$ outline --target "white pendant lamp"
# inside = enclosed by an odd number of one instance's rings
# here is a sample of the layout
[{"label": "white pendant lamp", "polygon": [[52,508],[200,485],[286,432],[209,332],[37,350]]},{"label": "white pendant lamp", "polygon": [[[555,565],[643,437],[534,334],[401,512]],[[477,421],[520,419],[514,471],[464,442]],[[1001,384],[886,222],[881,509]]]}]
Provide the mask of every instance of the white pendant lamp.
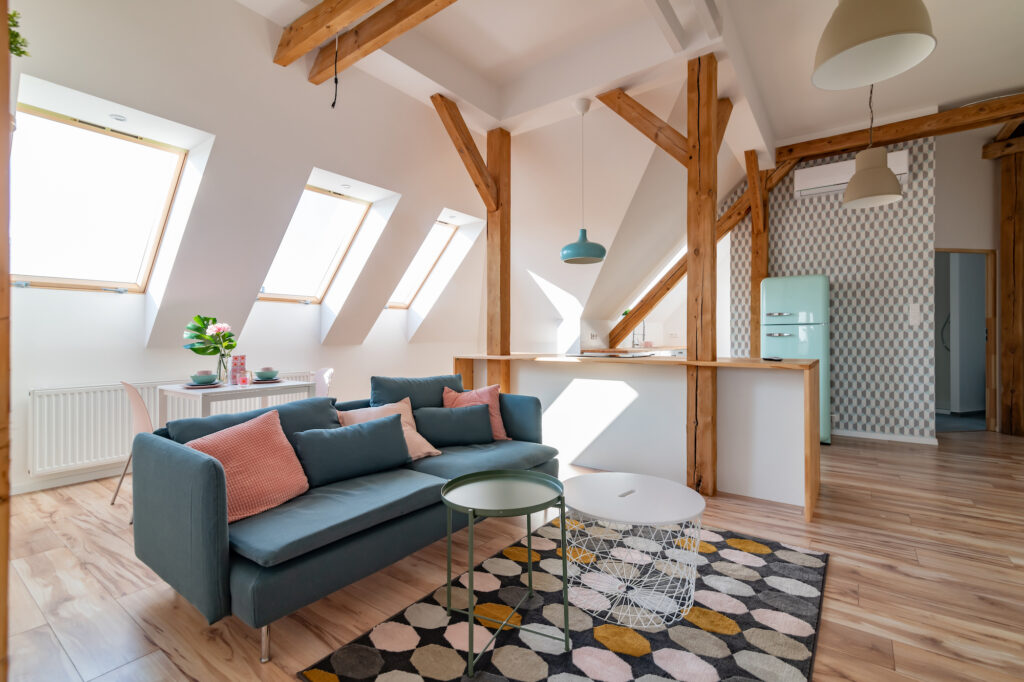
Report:
[{"label": "white pendant lamp", "polygon": [[818,43],[812,82],[816,87],[828,90],[846,90],[880,82],[904,72],[917,65],[930,55],[936,45],[929,14],[922,0],[840,0]]},{"label": "white pendant lamp", "polygon": [[855,160],[855,173],[847,185],[843,198],[843,207],[849,209],[873,208],[902,200],[902,189],[898,179],[887,164],[887,152],[885,147],[873,148],[873,84],[869,93],[869,108],[871,120],[869,126],[869,143],[868,148],[857,153]]}]

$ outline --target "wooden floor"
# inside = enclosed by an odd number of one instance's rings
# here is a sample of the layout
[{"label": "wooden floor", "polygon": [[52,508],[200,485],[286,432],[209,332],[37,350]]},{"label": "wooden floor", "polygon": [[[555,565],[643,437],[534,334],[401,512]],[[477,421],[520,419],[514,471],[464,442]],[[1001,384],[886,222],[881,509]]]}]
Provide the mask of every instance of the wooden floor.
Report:
[{"label": "wooden floor", "polygon": [[[817,520],[807,525],[797,509],[727,496],[710,499],[704,524],[830,552],[814,680],[1024,680],[1024,439],[967,433],[942,436],[938,447],[836,438],[835,444],[822,450],[822,493]],[[295,673],[444,583],[444,545],[438,543],[273,625],[273,662],[259,665],[257,633],[232,617],[210,627],[194,609],[133,557],[129,484],[113,508],[108,504],[114,480],[103,480],[13,498],[10,640],[11,679],[64,680],[294,680]],[[479,526],[477,556],[488,556],[524,534],[520,520],[490,520]],[[458,556],[465,556],[465,531],[458,535]]]}]

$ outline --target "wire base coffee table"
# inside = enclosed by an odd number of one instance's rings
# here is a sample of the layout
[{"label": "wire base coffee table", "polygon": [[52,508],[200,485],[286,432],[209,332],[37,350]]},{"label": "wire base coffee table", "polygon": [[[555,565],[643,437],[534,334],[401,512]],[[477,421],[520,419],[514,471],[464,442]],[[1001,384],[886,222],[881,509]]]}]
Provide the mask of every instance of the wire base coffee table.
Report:
[{"label": "wire base coffee table", "polygon": [[[513,627],[537,635],[564,641],[566,653],[570,650],[567,571],[568,567],[566,552],[562,552],[563,635],[559,637],[508,622],[525,601],[534,595],[533,578],[532,524],[530,514],[557,506],[562,530],[562,548],[566,547],[566,509],[563,484],[557,479],[541,472],[522,470],[495,470],[465,475],[452,479],[441,488],[442,499],[447,508],[447,580],[446,603],[448,615],[454,612],[466,615],[468,619],[468,647],[467,658],[468,676],[473,677],[474,665],[506,627]],[[502,621],[475,612],[474,577],[474,523],[480,517],[508,517],[525,515],[527,523],[527,554],[528,590]],[[468,514],[468,566],[467,581],[468,609],[452,608],[452,510]],[[474,656],[474,618],[496,624],[495,631],[479,655]]]},{"label": "wire base coffee table", "polygon": [[669,626],[681,620],[692,608],[701,530],[701,515],[706,505],[700,494],[677,482],[646,475],[622,473],[597,473],[577,476],[564,482],[566,503],[570,508],[563,547],[568,547],[567,555],[579,570],[569,578],[573,604],[597,618],[635,628],[657,628]]}]

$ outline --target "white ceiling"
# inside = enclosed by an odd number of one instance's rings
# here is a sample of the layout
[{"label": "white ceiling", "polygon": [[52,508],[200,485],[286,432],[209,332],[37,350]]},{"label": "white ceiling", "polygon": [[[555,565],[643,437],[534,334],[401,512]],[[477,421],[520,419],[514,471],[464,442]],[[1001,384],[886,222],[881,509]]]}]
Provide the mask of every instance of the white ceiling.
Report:
[{"label": "white ceiling", "polygon": [[636,0],[460,0],[415,29],[496,85],[502,86],[521,76],[529,69],[559,54],[570,51],[596,36],[600,36],[648,15],[644,5]]},{"label": "white ceiling", "polygon": [[[867,124],[867,91],[818,91],[810,82],[816,43],[835,5],[835,0],[460,0],[359,63],[359,68],[426,103],[433,92],[443,92],[458,101],[471,128],[482,131],[501,124],[516,134],[574,116],[570,103],[580,96],[591,97],[612,87],[625,87],[632,95],[681,80],[687,58],[713,50],[724,67],[720,81],[723,96],[731,97],[736,107],[725,139],[734,148],[762,151],[762,165],[771,164],[770,150],[780,144],[863,127]],[[876,121],[882,123],[1024,89],[1024,0],[926,0],[938,40],[937,50],[920,66],[875,87]],[[316,4],[316,0],[237,0],[280,25],[286,25]]]},{"label": "white ceiling", "polygon": [[[894,120],[1005,93],[1024,90],[1024,1],[1012,0],[925,0],[937,39],[937,49],[919,66],[876,86],[874,101],[877,120]],[[867,127],[867,88],[849,91],[823,91],[810,84],[818,38],[837,3],[825,0],[717,0],[729,12],[746,52],[779,145],[820,135]]]}]

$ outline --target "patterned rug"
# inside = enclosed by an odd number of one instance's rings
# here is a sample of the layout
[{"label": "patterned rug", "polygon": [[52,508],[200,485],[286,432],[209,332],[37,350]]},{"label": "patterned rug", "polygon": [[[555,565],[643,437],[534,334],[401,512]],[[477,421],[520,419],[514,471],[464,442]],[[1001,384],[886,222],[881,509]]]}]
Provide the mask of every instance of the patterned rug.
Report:
[{"label": "patterned rug", "polygon": [[[569,623],[572,650],[565,654],[563,642],[507,626],[475,667],[474,681],[554,682],[691,680],[712,682],[718,680],[807,680],[812,668],[828,555],[773,542],[743,537],[724,530],[701,530],[693,607],[681,621],[669,627],[631,628],[593,618],[574,604],[591,605],[603,598],[599,591],[577,586],[570,589]],[[298,678],[310,682],[335,682],[339,680],[378,680],[384,682],[414,682],[420,680],[469,680],[465,675],[468,625],[463,614],[446,615],[445,586],[302,672]],[[563,623],[560,534],[556,521],[535,531],[531,557],[523,540],[481,563],[474,574],[478,614],[503,620],[526,593],[526,561],[534,561],[534,594],[508,622],[530,626],[532,630],[560,636]],[[616,534],[603,533],[602,538],[632,549],[644,529],[615,526]],[[478,619],[474,627],[475,652],[489,640],[498,624]],[[467,609],[466,574],[453,587],[452,607]],[[678,550],[668,549],[661,558],[647,553],[647,562],[662,561]],[[579,569],[570,563],[569,574]]]}]

